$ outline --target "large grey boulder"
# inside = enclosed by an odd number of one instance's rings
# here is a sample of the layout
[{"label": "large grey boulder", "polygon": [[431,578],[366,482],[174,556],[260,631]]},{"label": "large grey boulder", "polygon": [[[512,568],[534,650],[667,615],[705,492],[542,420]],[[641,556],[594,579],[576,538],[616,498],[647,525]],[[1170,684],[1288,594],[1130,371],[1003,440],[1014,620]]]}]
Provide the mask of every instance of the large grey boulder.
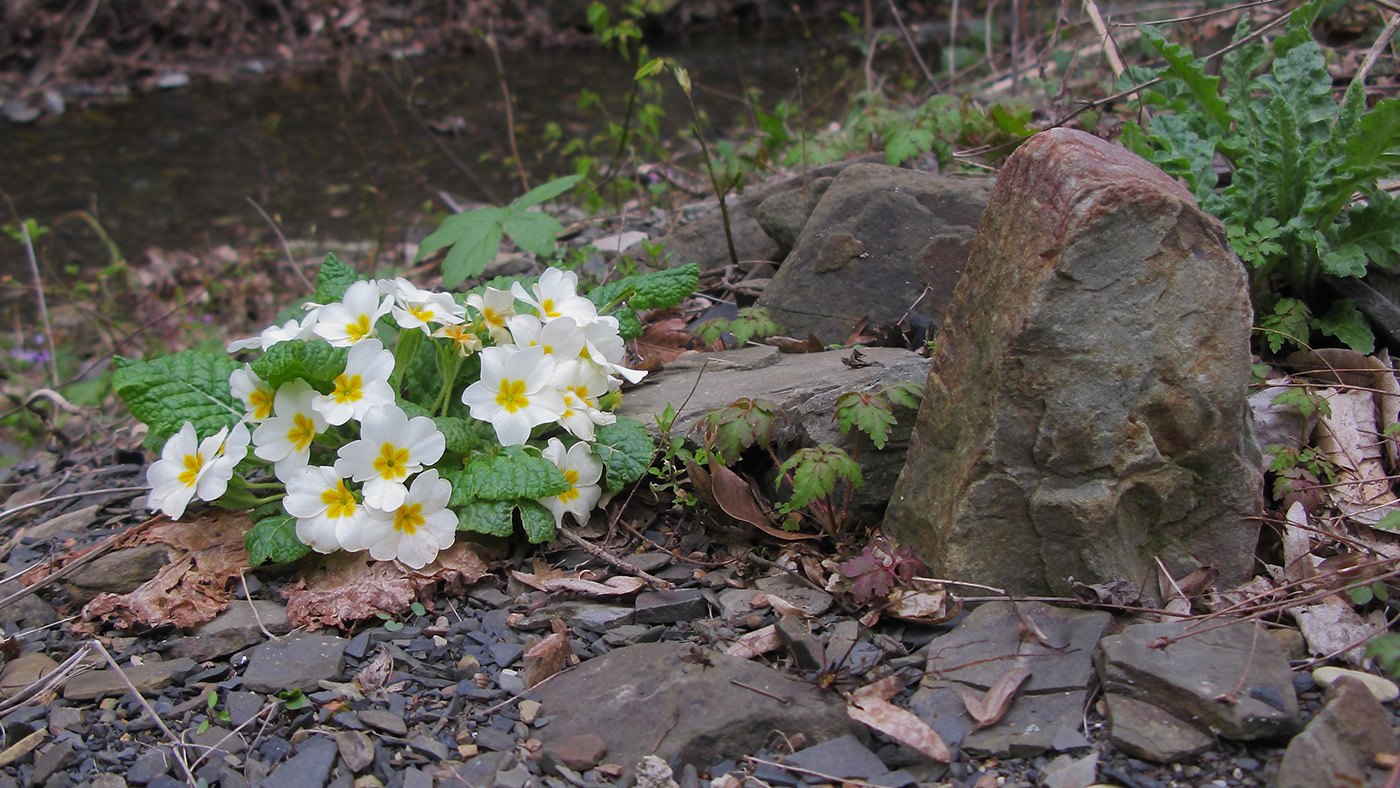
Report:
[{"label": "large grey boulder", "polygon": [[1232,252],[1220,223],[1202,212],[1187,191],[1156,168],[1126,150],[1081,132],[1058,128],[1030,139],[1008,160],[998,180],[937,342],[908,458],[887,513],[886,526],[900,542],[914,547],[935,575],[986,583],[1024,594],[1070,594],[1070,577],[1090,584],[1125,579],[1150,591],[1157,588],[1155,558],[1179,577],[1205,563],[1218,568],[1222,585],[1243,582],[1251,575],[1262,501],[1260,460],[1246,408],[1252,315],[1244,269]]},{"label": "large grey boulder", "polygon": [[[812,331],[824,342],[843,342],[863,318],[871,328],[895,324],[911,314],[937,327],[961,274],[978,221],[990,193],[990,181],[944,177],[870,162],[847,166],[824,191],[776,275],[758,300],[790,336],[805,337]],[[769,200],[758,215],[772,227],[778,205]]]}]

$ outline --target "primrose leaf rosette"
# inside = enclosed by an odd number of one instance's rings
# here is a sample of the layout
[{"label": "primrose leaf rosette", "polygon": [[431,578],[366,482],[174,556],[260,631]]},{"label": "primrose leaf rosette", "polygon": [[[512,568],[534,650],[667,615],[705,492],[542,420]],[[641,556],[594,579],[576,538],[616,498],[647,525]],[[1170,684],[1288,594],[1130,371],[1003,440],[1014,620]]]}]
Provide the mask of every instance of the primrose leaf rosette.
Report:
[{"label": "primrose leaf rosette", "polygon": [[401,278],[367,281],[330,255],[318,275],[318,291],[295,318],[229,345],[230,356],[192,351],[149,361],[120,360],[116,389],[133,413],[147,425],[152,448],[164,446],[148,474],[152,489],[147,505],[179,520],[197,500],[251,510],[253,525],[245,537],[251,564],[294,561],[309,553],[356,552],[416,569],[430,563],[464,531],[503,537],[522,532],[531,543],[551,540],[567,520],[582,525],[621,488],[642,478],[655,447],[641,423],[613,414],[624,382],[636,383],[646,372],[629,367],[622,324],[635,322],[635,313],[621,302],[630,296],[634,305],[676,302],[695,281],[689,270],[631,277],[607,298],[582,296],[573,272],[550,268],[537,278],[498,281],[467,293],[433,292]]}]

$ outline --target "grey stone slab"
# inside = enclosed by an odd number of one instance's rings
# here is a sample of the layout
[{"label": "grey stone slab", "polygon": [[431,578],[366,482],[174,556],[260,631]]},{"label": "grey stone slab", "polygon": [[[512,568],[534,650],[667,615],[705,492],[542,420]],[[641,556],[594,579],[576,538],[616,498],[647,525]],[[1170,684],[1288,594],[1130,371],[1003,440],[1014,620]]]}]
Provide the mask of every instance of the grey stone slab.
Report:
[{"label": "grey stone slab", "polygon": [[310,693],[318,689],[320,680],[337,680],[345,669],[344,649],[349,640],[339,637],[310,634],[298,634],[279,641],[268,641],[255,648],[243,676],[245,686],[250,690],[271,694],[295,689]]}]

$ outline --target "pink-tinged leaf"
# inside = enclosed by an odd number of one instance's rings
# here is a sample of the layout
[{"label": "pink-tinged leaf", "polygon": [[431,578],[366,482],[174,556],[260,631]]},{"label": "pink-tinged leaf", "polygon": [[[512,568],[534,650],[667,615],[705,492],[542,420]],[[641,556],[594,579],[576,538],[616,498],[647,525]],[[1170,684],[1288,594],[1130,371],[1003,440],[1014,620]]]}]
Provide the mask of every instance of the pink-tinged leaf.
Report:
[{"label": "pink-tinged leaf", "polygon": [[887,699],[902,687],[902,681],[892,676],[856,691],[852,696],[847,708],[848,716],[918,751],[936,762],[947,763],[951,760],[950,750],[938,734],[918,717],[912,713],[891,704]]},{"label": "pink-tinged leaf", "polygon": [[973,731],[992,726],[1001,719],[1009,709],[1016,692],[1022,683],[1031,676],[1031,672],[1024,668],[1016,667],[1007,670],[996,680],[983,698],[968,690],[961,688],[960,693],[968,713],[976,722]]}]

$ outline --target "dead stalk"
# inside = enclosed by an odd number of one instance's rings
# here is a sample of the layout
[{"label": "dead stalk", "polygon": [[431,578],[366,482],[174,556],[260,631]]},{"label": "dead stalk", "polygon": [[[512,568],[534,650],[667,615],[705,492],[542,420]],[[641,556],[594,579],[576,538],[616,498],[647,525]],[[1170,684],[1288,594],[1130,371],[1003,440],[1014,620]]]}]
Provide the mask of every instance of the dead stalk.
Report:
[{"label": "dead stalk", "polygon": [[1111,36],[1095,0],[1084,0],[1084,7],[1096,32],[1100,37],[1102,52],[1107,59],[1115,77],[1115,81],[1121,79],[1127,70],[1119,54],[1116,43]]},{"label": "dead stalk", "polygon": [[48,348],[48,362],[50,381],[50,386],[59,387],[59,381],[56,363],[56,351],[52,334],[52,330],[47,308],[43,285],[27,223],[21,220],[20,225],[22,241],[26,251],[26,259],[33,279],[40,318]]},{"label": "dead stalk", "polygon": [[512,97],[509,88],[504,67],[491,25],[488,23],[487,33],[484,39],[487,46],[492,55],[504,100],[504,108],[508,142],[524,192],[528,192],[530,188],[529,180],[524,170],[517,144],[514,125]]},{"label": "dead stalk", "polygon": [[1386,49],[1391,43],[1395,35],[1400,29],[1400,12],[1393,11],[1385,27],[1371,47],[1353,79],[1351,85],[1364,87],[1365,82],[1370,72]]},{"label": "dead stalk", "polygon": [[567,529],[561,528],[557,532],[559,536],[579,547],[591,555],[620,570],[644,580],[651,586],[660,590],[674,590],[674,584],[656,577],[627,562],[613,555],[604,549],[593,544]]},{"label": "dead stalk", "polygon": [[130,680],[126,674],[98,639],[93,638],[89,644],[101,654],[111,669],[119,676],[123,683],[170,741],[173,745],[172,753],[184,773],[189,784],[195,785],[197,780],[184,753],[185,742],[177,737]]},{"label": "dead stalk", "polygon": [[55,690],[74,675],[90,668],[82,664],[91,651],[91,646],[86,643],[61,663],[24,689],[0,703],[0,714],[23,705],[33,698]]},{"label": "dead stalk", "polygon": [[889,8],[910,52],[930,86],[936,93],[938,89],[934,77],[929,68],[919,53],[918,48],[902,17],[895,0],[888,0]]},{"label": "dead stalk", "polygon": [[244,197],[269,225],[280,242],[289,265],[294,274],[298,277],[309,292],[314,292],[316,288],[296,262],[293,256],[288,242],[277,224],[267,212],[250,196]]}]

